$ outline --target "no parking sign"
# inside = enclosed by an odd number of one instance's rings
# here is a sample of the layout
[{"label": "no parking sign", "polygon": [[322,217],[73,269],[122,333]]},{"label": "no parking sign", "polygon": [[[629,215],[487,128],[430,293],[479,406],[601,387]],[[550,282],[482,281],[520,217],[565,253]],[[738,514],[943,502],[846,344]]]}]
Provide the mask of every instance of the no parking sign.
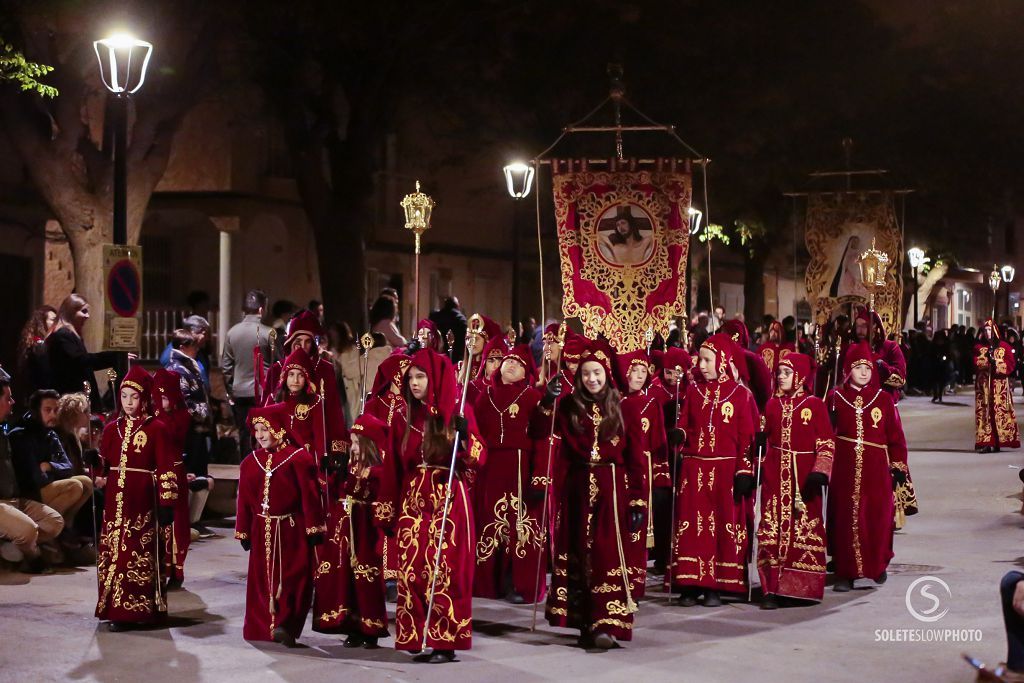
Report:
[{"label": "no parking sign", "polygon": [[104,349],[115,351],[138,351],[140,342],[140,325],[142,301],[142,250],[140,246],[116,245],[103,245],[104,309]]}]

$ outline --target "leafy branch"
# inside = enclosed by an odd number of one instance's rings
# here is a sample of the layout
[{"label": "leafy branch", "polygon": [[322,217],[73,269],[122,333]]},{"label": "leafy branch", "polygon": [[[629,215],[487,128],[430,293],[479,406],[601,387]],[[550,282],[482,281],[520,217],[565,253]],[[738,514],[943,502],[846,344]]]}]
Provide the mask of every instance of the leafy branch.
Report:
[{"label": "leafy branch", "polygon": [[54,98],[59,94],[57,89],[44,83],[39,80],[53,71],[54,67],[27,60],[23,54],[8,43],[0,41],[0,82],[8,81],[17,83],[21,91],[34,91],[43,97]]}]

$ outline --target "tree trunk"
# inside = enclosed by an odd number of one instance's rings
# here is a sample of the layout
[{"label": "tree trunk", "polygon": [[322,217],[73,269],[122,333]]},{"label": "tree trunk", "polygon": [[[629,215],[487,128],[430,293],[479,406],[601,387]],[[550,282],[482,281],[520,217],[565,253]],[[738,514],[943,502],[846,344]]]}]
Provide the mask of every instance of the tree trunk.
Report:
[{"label": "tree trunk", "polygon": [[83,331],[83,337],[88,349],[95,352],[102,349],[104,296],[102,244],[111,242],[112,222],[109,218],[93,216],[94,222],[87,231],[79,225],[73,225],[73,218],[63,218],[61,223],[69,242],[73,262],[74,282],[74,291],[85,298],[90,305],[91,316]]}]

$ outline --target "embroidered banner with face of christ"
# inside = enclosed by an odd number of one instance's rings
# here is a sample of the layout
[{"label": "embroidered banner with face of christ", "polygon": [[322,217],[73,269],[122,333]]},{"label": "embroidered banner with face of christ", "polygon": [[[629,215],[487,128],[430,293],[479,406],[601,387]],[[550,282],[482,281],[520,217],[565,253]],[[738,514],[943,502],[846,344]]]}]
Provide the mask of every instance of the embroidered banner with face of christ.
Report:
[{"label": "embroidered banner with face of christ", "polygon": [[603,334],[617,351],[625,352],[648,347],[644,336],[648,328],[667,336],[670,319],[685,315],[686,284],[683,275],[688,247],[690,206],[692,190],[689,163],[664,161],[648,170],[589,170],[583,161],[552,162],[555,204],[563,289],[563,315],[580,319],[588,338]]}]

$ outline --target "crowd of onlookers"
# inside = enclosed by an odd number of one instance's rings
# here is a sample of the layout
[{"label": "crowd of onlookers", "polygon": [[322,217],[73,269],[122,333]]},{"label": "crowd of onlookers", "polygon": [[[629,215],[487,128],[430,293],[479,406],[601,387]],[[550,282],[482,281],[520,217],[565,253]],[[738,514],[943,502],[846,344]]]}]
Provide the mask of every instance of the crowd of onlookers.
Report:
[{"label": "crowd of onlookers", "polygon": [[[902,346],[907,362],[907,384],[906,391],[908,395],[930,395],[933,402],[942,402],[944,395],[954,392],[958,387],[974,384],[974,347],[979,341],[980,330],[962,325],[955,325],[947,329],[934,331],[930,324],[920,324],[914,329],[909,330],[903,335]],[[1001,339],[1009,344],[1017,359],[1024,357],[1024,346],[1019,331],[1004,323],[999,329]],[[1019,361],[1011,380],[1020,380],[1024,375],[1024,369]]]}]

